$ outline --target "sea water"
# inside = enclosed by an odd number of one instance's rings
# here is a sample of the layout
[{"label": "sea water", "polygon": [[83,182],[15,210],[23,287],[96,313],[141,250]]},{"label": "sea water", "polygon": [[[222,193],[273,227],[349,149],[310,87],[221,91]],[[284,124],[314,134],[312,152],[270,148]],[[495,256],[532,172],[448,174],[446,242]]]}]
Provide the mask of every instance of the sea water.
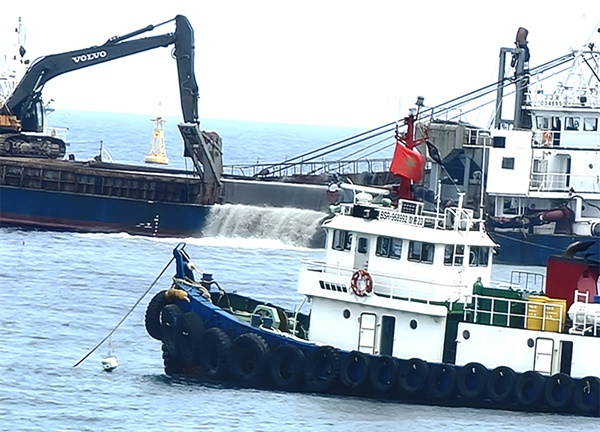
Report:
[{"label": "sea water", "polygon": [[[240,389],[210,385],[164,375],[160,343],[147,335],[143,324],[146,305],[155,293],[169,286],[172,266],[159,276],[171,258],[173,249],[181,240],[187,243],[186,249],[199,268],[212,274],[222,287],[294,309],[303,299],[296,292],[300,260],[323,260],[324,250],[303,248],[296,239],[249,232],[244,236],[220,234],[202,238],[160,239],[117,234],[85,234],[1,228],[0,237],[0,431],[154,431],[229,430],[272,431],[297,429],[312,430],[368,431],[379,430],[444,431],[448,430],[501,431],[595,430],[598,420],[558,415],[521,413],[475,409],[435,407],[346,397]],[[93,143],[102,138],[119,161],[141,162],[150,143],[152,124],[144,116],[79,113],[66,113],[74,143],[68,150],[85,159],[84,141],[89,143],[89,156],[94,156]],[[284,126],[221,121],[217,124],[228,128],[217,131],[237,145],[224,145],[230,161],[250,162],[243,157],[262,158],[266,155],[290,156],[291,150],[302,152],[320,145],[316,138],[334,141],[351,131],[325,127],[293,126],[293,139],[287,140]],[[101,360],[108,355],[109,341],[91,354],[78,368],[73,367],[113,330],[125,315],[129,314],[110,339],[110,347],[120,366],[112,372],[102,371]],[[514,267],[496,266],[493,279],[507,282]],[[168,157],[174,161],[177,147],[174,143]]]}]

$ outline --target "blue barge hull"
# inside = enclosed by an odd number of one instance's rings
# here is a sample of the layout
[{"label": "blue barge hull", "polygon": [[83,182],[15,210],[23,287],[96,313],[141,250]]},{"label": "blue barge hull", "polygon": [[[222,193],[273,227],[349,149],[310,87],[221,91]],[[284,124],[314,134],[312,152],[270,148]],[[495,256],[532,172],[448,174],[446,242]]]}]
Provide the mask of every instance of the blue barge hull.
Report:
[{"label": "blue barge hull", "polygon": [[203,228],[211,206],[198,204],[160,202],[119,197],[30,189],[7,186],[0,186],[0,226],[10,226],[90,232],[126,232],[132,234],[168,237],[172,236],[177,237],[199,235]]},{"label": "blue barge hull", "polygon": [[[548,258],[550,255],[562,253],[571,243],[578,241],[594,241],[599,239],[597,237],[554,234],[525,234],[521,232],[498,232],[492,231],[487,234],[500,246],[498,252],[494,257],[494,263],[499,264],[531,266],[545,266]],[[590,252],[600,259],[600,250]]]}]

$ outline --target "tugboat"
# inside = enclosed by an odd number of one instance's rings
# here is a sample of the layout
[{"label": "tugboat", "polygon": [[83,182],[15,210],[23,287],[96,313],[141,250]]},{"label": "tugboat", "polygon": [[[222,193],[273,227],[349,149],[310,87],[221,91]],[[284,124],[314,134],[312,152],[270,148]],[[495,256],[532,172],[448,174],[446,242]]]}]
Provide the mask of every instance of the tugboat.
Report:
[{"label": "tugboat", "polygon": [[[440,405],[493,408],[537,412],[557,412],[600,417],[600,297],[597,289],[600,263],[588,253],[598,248],[599,242],[576,243],[563,256],[549,258],[545,294],[530,290],[542,276],[524,272],[513,272],[510,289],[493,286],[490,279],[494,243],[485,231],[484,221],[459,204],[427,210],[424,203],[405,197],[378,196],[357,190],[353,202],[336,206],[333,216],[322,223],[326,236],[326,261],[302,261],[298,290],[306,299],[297,310],[287,310],[272,303],[258,301],[220,286],[212,274],[200,272],[180,243],[174,250],[176,269],[171,287],[154,295],[146,310],[145,326],[149,336],[161,341],[165,374],[187,376],[210,382],[269,389],[351,395]],[[410,160],[420,159],[409,153],[417,142],[411,134],[400,138],[396,154],[410,154]],[[407,130],[413,131],[415,115],[406,117]],[[402,164],[396,160],[393,166],[402,173]]]}]

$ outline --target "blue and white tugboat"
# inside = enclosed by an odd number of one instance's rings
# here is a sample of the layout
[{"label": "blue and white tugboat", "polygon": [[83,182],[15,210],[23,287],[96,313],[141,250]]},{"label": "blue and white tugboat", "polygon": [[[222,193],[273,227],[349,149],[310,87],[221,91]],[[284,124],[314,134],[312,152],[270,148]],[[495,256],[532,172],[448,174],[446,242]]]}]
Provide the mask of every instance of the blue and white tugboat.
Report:
[{"label": "blue and white tugboat", "polygon": [[[233,385],[282,390],[340,394],[432,404],[600,416],[600,297],[598,292],[599,260],[591,254],[600,247],[598,240],[573,244],[563,255],[549,258],[544,295],[526,290],[534,285],[534,275],[514,271],[511,283],[519,280],[520,289],[494,286],[490,280],[494,243],[485,231],[484,223],[459,201],[457,206],[427,210],[422,203],[402,195],[396,199],[358,191],[353,202],[339,206],[333,216],[323,222],[327,245],[324,262],[308,261],[302,263],[298,290],[307,301],[296,310],[289,310],[227,290],[210,274],[200,272],[180,243],[174,250],[176,269],[171,288],[156,294],[146,309],[145,325],[149,335],[162,342],[165,373]],[[406,145],[401,154],[413,149],[415,141],[406,135],[397,145]],[[406,119],[410,127],[412,115]]]}]

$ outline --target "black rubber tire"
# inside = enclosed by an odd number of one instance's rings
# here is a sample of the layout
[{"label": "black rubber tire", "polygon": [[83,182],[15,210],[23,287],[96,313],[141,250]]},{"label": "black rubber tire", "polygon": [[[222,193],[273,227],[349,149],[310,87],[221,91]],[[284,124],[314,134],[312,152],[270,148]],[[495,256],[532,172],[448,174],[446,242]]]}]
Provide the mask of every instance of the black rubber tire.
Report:
[{"label": "black rubber tire", "polygon": [[500,366],[489,372],[486,384],[486,389],[488,397],[494,402],[498,404],[503,404],[509,402],[512,398],[514,392],[516,377],[516,373],[510,367]]},{"label": "black rubber tire", "polygon": [[340,366],[340,380],[343,386],[349,390],[362,388],[369,378],[370,359],[368,355],[358,351],[352,351],[342,359]]},{"label": "black rubber tire", "polygon": [[452,365],[446,364],[434,364],[430,369],[427,381],[427,386],[428,392],[435,400],[445,400],[452,396],[456,393],[457,371]]},{"label": "black rubber tire", "polygon": [[546,378],[536,371],[528,371],[519,375],[518,374],[515,384],[515,398],[519,406],[528,409],[534,409],[540,406],[544,397],[544,390]]},{"label": "black rubber tire", "polygon": [[187,364],[194,365],[200,364],[199,363],[200,356],[199,356],[202,345],[202,341],[205,330],[204,320],[195,312],[187,312],[183,314],[183,319],[178,319],[176,327],[176,341],[182,361]]},{"label": "black rubber tire", "polygon": [[369,378],[370,387],[377,393],[384,394],[392,391],[396,384],[398,372],[397,360],[390,356],[376,356],[371,358]]},{"label": "black rubber tire", "polygon": [[600,378],[592,376],[588,376],[583,378],[576,380],[574,384],[573,407],[576,413],[595,416],[600,416]]},{"label": "black rubber tire", "polygon": [[296,346],[289,344],[285,344],[277,347],[273,352],[271,356],[269,369],[271,378],[277,388],[287,390],[294,390],[298,388],[302,382],[306,360],[304,353]]},{"label": "black rubber tire", "polygon": [[229,336],[222,330],[216,327],[212,327],[205,331],[203,344],[204,348],[200,353],[200,362],[205,375],[208,379],[215,380],[224,379],[228,373],[228,357],[231,344]]},{"label": "black rubber tire", "polygon": [[269,349],[267,344],[262,337],[253,333],[246,333],[237,337],[232,343],[229,351],[229,355],[228,359],[231,376],[235,381],[244,385],[254,385],[263,381],[269,356]]},{"label": "black rubber tire", "polygon": [[429,364],[423,360],[417,358],[413,358],[402,362],[398,372],[398,385],[402,395],[411,397],[418,395],[423,392],[427,385],[430,368]]},{"label": "black rubber tire", "polygon": [[172,358],[180,358],[180,352],[177,339],[177,328],[180,326],[179,321],[183,321],[183,313],[179,306],[172,304],[168,304],[161,310],[162,339],[165,346]]},{"label": "black rubber tire", "polygon": [[569,375],[562,373],[558,373],[547,378],[546,381],[544,391],[544,398],[546,405],[547,405],[554,410],[558,411],[562,411],[570,406],[574,391],[574,384],[573,380]]},{"label": "black rubber tire", "polygon": [[466,399],[474,400],[482,397],[486,390],[486,385],[489,372],[487,368],[481,364],[476,362],[472,362],[465,365],[457,371],[457,380],[456,384],[458,393]]},{"label": "black rubber tire", "polygon": [[304,375],[305,383],[310,391],[319,392],[326,392],[332,389],[337,382],[339,376],[340,362],[340,356],[337,350],[330,346],[321,346],[313,350],[309,355],[305,366]]},{"label": "black rubber tire", "polygon": [[183,367],[181,363],[178,359],[172,357],[168,351],[164,343],[161,345],[163,362],[165,374],[170,375],[178,375],[183,373]]},{"label": "black rubber tire", "polygon": [[166,290],[164,290],[159,292],[152,298],[147,307],[145,315],[145,327],[148,334],[153,338],[160,341],[162,340],[162,329],[160,317],[162,309],[170,302],[165,297]]}]

